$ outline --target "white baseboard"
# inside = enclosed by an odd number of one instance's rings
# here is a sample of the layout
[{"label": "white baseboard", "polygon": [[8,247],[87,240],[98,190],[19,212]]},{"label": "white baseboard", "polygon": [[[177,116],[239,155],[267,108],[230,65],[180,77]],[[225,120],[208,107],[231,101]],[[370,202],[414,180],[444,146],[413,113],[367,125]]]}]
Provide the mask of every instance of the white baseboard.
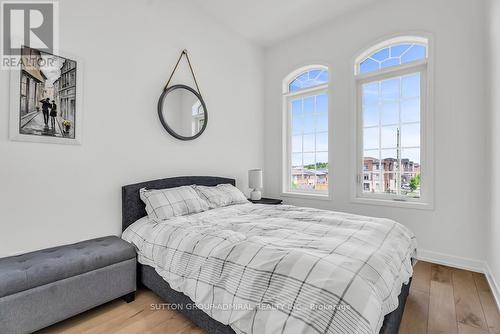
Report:
[{"label": "white baseboard", "polygon": [[475,272],[484,273],[485,271],[485,265],[484,261],[477,260],[473,259],[454,256],[432,251],[418,249],[417,258],[423,261],[439,264]]},{"label": "white baseboard", "polygon": [[488,264],[484,261],[448,255],[442,253],[419,249],[417,256],[418,260],[444,265],[461,269],[482,273],[484,273],[494,297],[497,307],[500,311],[500,289],[498,283],[491,270]]},{"label": "white baseboard", "polygon": [[500,289],[498,283],[498,281],[494,276],[488,264],[489,263],[485,263],[485,271],[484,273],[489,284],[490,288],[492,292],[498,309],[500,310]]}]

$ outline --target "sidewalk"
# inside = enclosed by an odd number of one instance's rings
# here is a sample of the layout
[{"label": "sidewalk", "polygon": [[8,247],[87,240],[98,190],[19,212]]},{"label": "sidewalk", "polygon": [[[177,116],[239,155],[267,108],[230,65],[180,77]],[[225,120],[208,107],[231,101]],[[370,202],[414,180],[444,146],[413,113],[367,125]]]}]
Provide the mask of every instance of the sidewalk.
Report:
[{"label": "sidewalk", "polygon": [[22,117],[21,118],[20,122],[21,124],[21,128],[22,128],[34,118],[38,113],[38,111],[34,111],[27,114]]},{"label": "sidewalk", "polygon": [[56,119],[55,129],[50,128],[51,121],[49,117],[49,128],[45,127],[43,116],[43,112],[36,112],[36,115],[30,119],[25,116],[27,119],[26,123],[23,125],[21,122],[21,128],[20,132],[23,134],[42,135],[50,136],[63,137],[62,130],[61,126],[57,118]]}]

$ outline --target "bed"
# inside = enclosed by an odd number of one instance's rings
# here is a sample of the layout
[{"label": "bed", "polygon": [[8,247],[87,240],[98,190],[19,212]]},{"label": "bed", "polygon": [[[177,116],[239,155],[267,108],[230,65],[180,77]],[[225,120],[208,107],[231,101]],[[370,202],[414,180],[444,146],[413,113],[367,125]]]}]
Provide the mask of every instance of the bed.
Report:
[{"label": "bed", "polygon": [[[301,252],[294,259],[297,263],[308,262],[309,250],[322,249],[321,240],[333,240],[332,235],[344,233],[356,224],[362,227],[359,234],[351,233],[355,237],[344,238],[353,242],[359,239],[363,247],[348,252],[360,252],[360,257],[364,256],[362,250],[380,246],[371,245],[369,226],[387,226],[383,244],[388,235],[408,233],[400,225],[391,221],[304,208],[244,204],[181,218],[160,226],[163,232],[155,232],[151,225],[142,221],[146,215],[144,205],[139,196],[140,188],[160,189],[191,185],[214,186],[220,184],[236,184],[234,179],[218,177],[189,176],[162,179],[124,186],[122,190],[122,209],[124,238],[135,245],[138,250],[138,283],[153,291],[165,301],[176,305],[176,309],[209,333],[219,333],[223,334],[275,332],[292,333],[310,332],[324,333],[376,333],[375,326],[383,334],[397,334],[411,283],[411,259],[415,250],[410,244],[398,254],[400,265],[390,267],[394,254],[376,259],[367,256],[362,262],[343,260],[340,267],[333,259],[332,266],[339,280],[350,279],[341,292],[329,287],[330,280],[313,279],[306,275],[307,279],[297,280],[301,273],[278,273],[265,266],[274,265],[271,259],[273,252],[290,252],[291,247],[271,239],[300,223],[311,227],[307,235],[302,232],[290,239]],[[181,243],[193,249],[206,240],[209,233],[216,234],[230,233],[219,237],[237,249],[238,256],[228,259],[228,253],[222,263],[218,257],[206,270],[219,271],[227,276],[227,285],[222,289],[209,279],[203,280],[198,277],[190,282],[188,274],[177,269],[172,272],[170,268],[182,260],[182,268],[192,268],[196,261],[178,254],[191,254],[186,248],[179,250]],[[371,297],[361,301],[354,291],[374,288],[385,283],[387,292],[384,296],[384,304],[379,305]],[[317,308],[312,311],[297,307],[312,295],[320,301],[328,301],[335,306],[348,305],[348,310],[336,308]],[[169,253],[154,251],[156,240],[162,245],[168,245],[160,238],[178,238],[177,248]],[[261,262],[245,259],[245,250],[255,246],[263,238],[267,238],[266,245],[247,254],[259,254]],[[225,301],[232,305],[251,305],[250,309],[218,310],[212,306]],[[173,254],[167,266],[158,264],[166,254]],[[260,291],[252,288],[258,282],[267,281],[267,286]],[[291,308],[276,308],[280,301],[290,301]],[[320,269],[329,271],[329,264],[318,260]],[[149,235],[153,250],[148,251],[145,247]],[[342,228],[336,228],[329,220],[342,222]],[[330,239],[306,239],[323,234]],[[406,234],[402,240],[409,239],[413,246],[414,236]],[[211,302],[212,308],[203,308],[205,301]],[[213,228],[221,228],[222,233],[213,233]],[[288,219],[285,229],[280,219]],[[329,305],[325,303],[314,302],[314,306]],[[388,268],[376,269],[386,262]],[[235,228],[247,228],[243,234]],[[376,295],[375,291],[367,291],[366,295]],[[147,231],[139,235],[137,228]],[[238,276],[237,280],[229,279],[234,275]],[[378,276],[368,285],[372,276]],[[228,293],[234,297],[227,301]],[[269,317],[276,317],[275,321],[269,321]],[[251,266],[250,261],[260,264]],[[390,275],[398,279],[389,280]],[[260,307],[272,305],[270,309]],[[276,291],[272,297],[269,291]],[[203,237],[197,236],[204,231]],[[326,253],[325,258],[331,260]]]}]

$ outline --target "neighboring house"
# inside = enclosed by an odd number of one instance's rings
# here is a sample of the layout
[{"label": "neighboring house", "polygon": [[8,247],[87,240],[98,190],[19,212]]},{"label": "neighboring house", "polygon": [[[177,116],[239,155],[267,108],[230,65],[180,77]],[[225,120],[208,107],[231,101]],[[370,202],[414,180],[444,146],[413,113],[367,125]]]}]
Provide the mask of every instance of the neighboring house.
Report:
[{"label": "neighboring house", "polygon": [[309,189],[321,190],[328,191],[328,169],[309,169],[301,167],[294,167],[292,171],[292,182],[296,189],[300,189],[304,190]]},{"label": "neighboring house", "polygon": [[[59,78],[53,82],[53,98],[56,102],[57,105],[60,106],[60,102],[59,91],[60,87],[59,83],[60,78]],[[58,116],[61,117],[60,110],[59,111]]]},{"label": "neighboring house", "polygon": [[[388,158],[380,160],[372,157],[364,157],[363,174],[363,190],[366,192],[385,192],[394,193],[398,186],[398,180],[396,171],[398,161],[394,158]],[[403,188],[408,188],[411,179],[420,174],[420,164],[414,162],[408,159],[401,159],[402,171],[400,184],[399,186]]]},{"label": "neighboring house", "polygon": [[59,79],[54,82],[54,87],[58,88],[53,90],[56,92],[57,97],[58,97],[59,107],[60,116],[64,119],[69,120],[74,123],[75,116],[76,102],[76,62],[69,60],[65,60],[63,65],[61,68],[61,74]]},{"label": "neighboring house", "polygon": [[22,52],[23,63],[21,75],[20,100],[20,113],[21,117],[27,114],[38,110],[39,102],[45,95],[45,83],[46,77],[40,69],[39,63],[42,58],[39,51],[32,49],[24,48]]}]

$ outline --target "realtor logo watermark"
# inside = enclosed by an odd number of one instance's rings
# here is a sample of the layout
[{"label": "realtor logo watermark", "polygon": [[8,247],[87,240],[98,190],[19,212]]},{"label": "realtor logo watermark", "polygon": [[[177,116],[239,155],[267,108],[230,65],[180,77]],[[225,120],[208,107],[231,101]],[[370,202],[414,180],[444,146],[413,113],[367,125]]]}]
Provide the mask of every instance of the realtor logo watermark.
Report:
[{"label": "realtor logo watermark", "polygon": [[58,52],[58,18],[58,1],[1,1],[1,54],[1,69],[9,69],[19,66],[22,54],[23,46],[28,46],[47,53],[53,54]]}]

